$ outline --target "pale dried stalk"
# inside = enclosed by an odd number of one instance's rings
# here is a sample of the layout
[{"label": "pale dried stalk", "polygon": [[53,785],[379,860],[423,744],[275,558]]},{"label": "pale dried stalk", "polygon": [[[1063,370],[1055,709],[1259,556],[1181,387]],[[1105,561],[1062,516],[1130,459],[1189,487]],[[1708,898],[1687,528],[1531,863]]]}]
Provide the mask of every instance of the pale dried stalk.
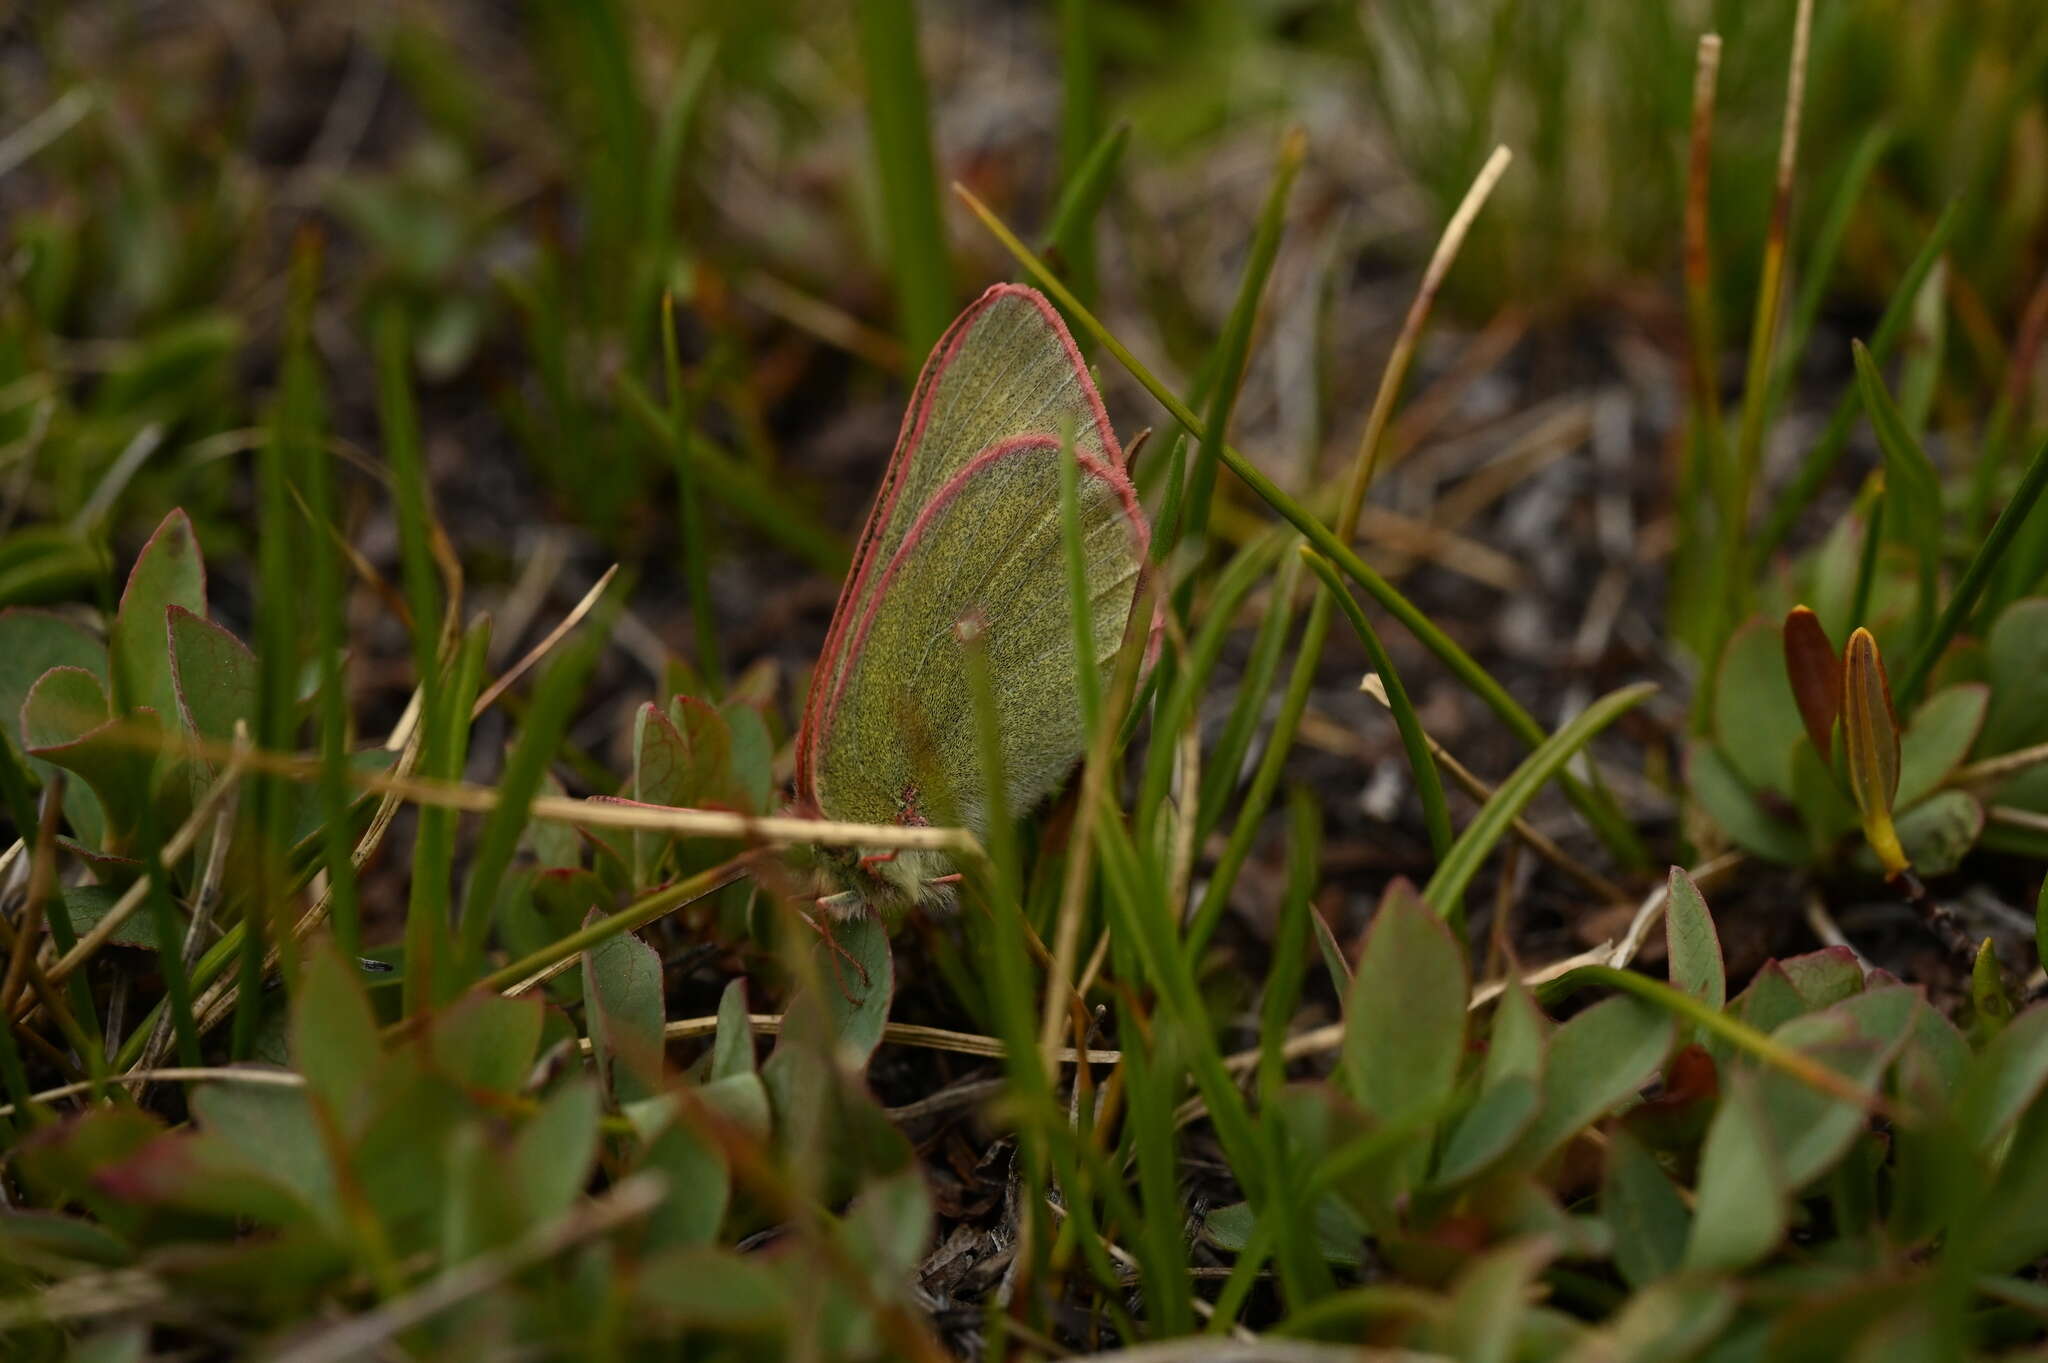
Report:
[{"label": "pale dried stalk", "polygon": [[[85,1080],[54,1087],[31,1095],[32,1101],[42,1104],[89,1092],[99,1083],[110,1083],[142,1085],[158,1082],[231,1082],[273,1087],[300,1088],[306,1083],[303,1075],[291,1070],[237,1066],[219,1067],[173,1067],[154,1069],[136,1069],[118,1075],[110,1074],[102,1080]],[[16,1111],[15,1105],[0,1106],[0,1117],[12,1117]]]},{"label": "pale dried stalk", "polygon": [[[882,1033],[884,1042],[999,1060],[1007,1053],[1000,1038],[914,1024],[887,1022]],[[719,1020],[714,1014],[669,1022],[664,1026],[664,1038],[671,1040],[709,1036],[716,1032]],[[1120,1050],[1090,1049],[1084,1053],[1066,1046],[1056,1050],[1055,1059],[1062,1063],[1075,1063],[1085,1055],[1087,1063],[1116,1064],[1122,1059]],[[783,1014],[749,1014],[750,1025],[757,1033],[778,1035],[783,1025]],[[580,1044],[587,1052],[590,1043],[586,1037]]]},{"label": "pale dried stalk", "polygon": [[619,571],[619,565],[613,564],[600,577],[584,596],[535,646],[482,693],[473,706],[470,718],[472,722],[488,710],[498,698],[571,632],[598,602]]},{"label": "pale dried stalk", "polygon": [[[145,903],[151,882],[145,877],[138,880],[125,891],[105,916],[50,968],[48,976],[52,983],[60,982],[92,956]],[[228,766],[206,791],[185,821],[163,845],[160,856],[165,865],[173,864],[191,850],[214,813],[239,781],[243,768],[236,762],[231,748]]]}]

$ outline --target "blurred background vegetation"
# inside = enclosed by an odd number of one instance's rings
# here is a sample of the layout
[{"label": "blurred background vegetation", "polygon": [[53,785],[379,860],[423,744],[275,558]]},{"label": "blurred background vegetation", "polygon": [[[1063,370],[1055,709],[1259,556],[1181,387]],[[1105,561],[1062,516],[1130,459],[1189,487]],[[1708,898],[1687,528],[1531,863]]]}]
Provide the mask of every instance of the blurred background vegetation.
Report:
[{"label": "blurred background vegetation", "polygon": [[[66,1109],[6,1167],[39,1209],[0,1226],[10,1329],[53,1303],[98,1321],[130,1268],[206,1303],[178,1336],[206,1357],[440,1287],[458,1266],[516,1243],[554,1275],[385,1336],[423,1356],[527,1330],[543,1351],[596,1332],[616,1357],[691,1341],[729,1358],[1058,1351],[1198,1329],[1213,1300],[1262,1329],[1395,1341],[1466,1357],[1835,1357],[1852,1324],[1870,1358],[2027,1346],[2047,1316],[2035,1225],[2048,1172],[2048,1054],[2039,1006],[2040,861],[2048,855],[2048,520],[2030,459],[2048,426],[2048,27],[2039,0],[1818,0],[1783,217],[1777,179],[1798,7],[1792,0],[36,0],[0,12],[0,607],[57,607],[66,623],[0,624],[0,680],[11,762],[31,746],[14,722],[38,676],[119,666],[123,583],[160,528],[183,568],[172,599],[251,639],[211,640],[222,677],[282,698],[265,734],[388,763],[417,685],[433,750],[419,770],[533,792],[648,796],[664,740],[716,742],[729,777],[767,809],[864,510],[933,337],[987,284],[1023,276],[949,190],[956,181],[1048,254],[1079,300],[1205,417],[1220,413],[1236,446],[1325,520],[1444,225],[1498,144],[1515,160],[1471,227],[1378,448],[1383,474],[1358,542],[1369,560],[1548,729],[1632,711],[1574,762],[1581,805],[1620,811],[1590,830],[1555,790],[1527,806],[1550,848],[1449,894],[1468,939],[1454,943],[1399,878],[1442,874],[1384,710],[1358,691],[1369,664],[1317,597],[1296,681],[1276,685],[1308,580],[1257,494],[1225,479],[1208,527],[1176,564],[1176,649],[1217,614],[1192,677],[1199,832],[1175,878],[1162,810],[1174,735],[1148,738],[1139,827],[1096,874],[1099,1034],[1121,1048],[1104,1133],[1073,1137],[1068,1095],[1011,1047],[1004,1120],[984,1128],[942,1096],[984,1073],[876,1050],[884,1019],[991,1033],[1036,1027],[1022,944],[920,926],[892,974],[887,941],[852,928],[852,957],[874,990],[813,990],[873,1089],[790,1046],[757,1070],[744,977],[756,1007],[805,976],[764,945],[744,886],[688,925],[577,938],[590,900],[612,909],[726,846],[398,814],[395,847],[365,866],[346,937],[382,968],[455,922],[456,885],[499,916],[435,982],[407,975],[404,1014],[565,941],[583,969],[532,1010],[479,991],[426,1027],[378,1037],[401,1011],[397,976],[313,958],[283,998],[255,986],[261,935],[230,938],[197,963],[224,980],[240,940],[245,1003],[184,1060],[292,1059],[321,1103],[357,1113],[416,1103],[324,1147],[307,1119],[233,1084]],[[1787,676],[1786,611],[1807,602],[1826,657],[1860,624],[1892,667],[1904,714],[1899,836],[1961,922],[1962,949],[1925,930],[1857,840],[1871,824]],[[201,885],[201,856],[143,865],[192,804],[184,789],[67,811],[65,911],[51,933],[90,930],[116,886],[169,880],[168,932]],[[107,1059],[167,1058],[174,991],[209,982],[110,961],[78,970],[67,997],[105,1043],[22,1026],[28,1080],[99,1086]],[[1462,1024],[1475,944],[1488,976],[1624,942],[1696,1003],[1508,993],[1489,1022]],[[1413,715],[1489,781],[1526,756],[1443,652],[1389,630]],[[365,807],[310,788],[260,817],[332,891]],[[1442,1008],[1449,1043],[1431,1111],[1372,1110],[1378,1063],[1405,1053],[1403,1007]],[[1156,515],[1185,435],[1084,329],[1125,437],[1159,425],[1137,477]],[[616,589],[541,679],[463,718],[481,676],[499,675],[617,563]],[[924,1231],[1031,1225],[1017,1300]],[[1329,1085],[1283,1086],[1282,1039],[1372,1007]],[[148,1336],[24,1330],[26,1357],[142,1357]],[[1220,1047],[1258,1056],[1258,1127],[1231,1128]],[[1047,937],[1058,905],[1060,831],[1013,909]],[[196,1126],[221,1184],[130,1158]],[[222,1132],[288,1130],[304,1162],[217,1148]],[[1692,159],[1703,35],[1719,36],[1710,136]],[[1745,859],[1713,899],[1652,865]],[[636,1068],[625,1034],[718,1015]],[[1782,246],[1784,317],[1752,338],[1759,295]],[[1118,911],[1203,929],[1162,955]],[[1836,1075],[1832,1099],[1786,1077],[1795,1043]],[[396,1171],[358,1199],[321,1159]],[[1245,1210],[1258,1184],[1282,1190],[1273,1233]],[[436,611],[459,596],[469,633],[433,637]],[[516,1183],[531,1205],[491,1212],[493,1186]],[[1397,1115],[1421,1147],[1371,1145]]]}]

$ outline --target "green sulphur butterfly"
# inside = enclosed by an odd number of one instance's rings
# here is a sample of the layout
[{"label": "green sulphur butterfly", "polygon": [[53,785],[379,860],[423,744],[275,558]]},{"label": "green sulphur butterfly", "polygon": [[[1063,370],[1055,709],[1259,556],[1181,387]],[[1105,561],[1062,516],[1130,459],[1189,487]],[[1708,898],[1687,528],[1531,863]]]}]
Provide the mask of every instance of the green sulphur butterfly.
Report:
[{"label": "green sulphur butterfly", "polygon": [[[811,680],[796,748],[796,813],[833,820],[913,826],[955,821],[981,836],[989,816],[965,649],[981,646],[995,695],[1007,808],[1020,813],[1046,798],[1067,778],[1086,745],[1061,512],[1062,432],[1069,432],[1078,469],[1078,506],[1096,663],[1107,663],[1122,643],[1146,559],[1149,531],[1099,395],[1066,326],[1041,293],[1019,285],[997,285],[982,295],[944,334],[922,370]],[[838,916],[869,909],[888,914],[950,898],[952,867],[942,853],[915,850],[861,855],[858,849],[824,853],[828,874],[839,889],[819,902]]]}]

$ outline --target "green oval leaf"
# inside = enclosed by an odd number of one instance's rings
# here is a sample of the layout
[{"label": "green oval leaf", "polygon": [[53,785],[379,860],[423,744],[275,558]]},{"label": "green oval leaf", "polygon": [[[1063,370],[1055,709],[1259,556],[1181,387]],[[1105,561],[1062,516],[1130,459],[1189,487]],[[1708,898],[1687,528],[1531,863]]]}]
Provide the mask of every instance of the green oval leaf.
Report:
[{"label": "green oval leaf", "polygon": [[1759,1109],[1752,1075],[1739,1070],[1732,1072],[1703,1146],[1692,1230],[1683,1263],[1685,1268],[1705,1272],[1740,1270],[1762,1258],[1777,1246],[1787,1226],[1788,1213],[1785,1187],[1769,1129]]},{"label": "green oval leaf", "polygon": [[1348,1089],[1365,1111],[1384,1123],[1436,1106],[1450,1093],[1462,1053],[1469,984],[1463,952],[1447,928],[1403,882],[1389,888],[1367,932],[1347,1006],[1341,1064]]},{"label": "green oval leaf", "polygon": [[1990,698],[1990,688],[1980,683],[1964,683],[1939,690],[1917,709],[1902,737],[1898,806],[1906,810],[1936,790],[1967,757],[1983,726]]},{"label": "green oval leaf", "polygon": [[149,705],[161,715],[179,713],[171,671],[166,612],[175,604],[200,617],[207,613],[204,563],[190,520],[182,510],[172,510],[146,544],[134,564],[108,635],[109,676],[113,705],[118,713]]}]

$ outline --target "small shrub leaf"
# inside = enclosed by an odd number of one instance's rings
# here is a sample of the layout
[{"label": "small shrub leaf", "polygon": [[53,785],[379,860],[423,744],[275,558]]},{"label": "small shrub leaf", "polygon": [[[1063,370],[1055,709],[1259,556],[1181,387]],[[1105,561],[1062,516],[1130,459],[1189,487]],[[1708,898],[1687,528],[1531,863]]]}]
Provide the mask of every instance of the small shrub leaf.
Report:
[{"label": "small shrub leaf", "polygon": [[1982,728],[1990,697],[1989,687],[1980,683],[1966,683],[1946,687],[1930,696],[1917,710],[1901,738],[1901,762],[1897,805],[1907,810],[1934,792],[1967,757]]},{"label": "small shrub leaf", "polygon": [[35,683],[53,668],[71,668],[86,672],[99,682],[104,696],[106,647],[86,629],[63,616],[41,610],[14,608],[0,611],[0,716],[8,744],[19,754],[24,747],[20,725],[22,707]]},{"label": "small shrub leaf", "polygon": [[1814,751],[1825,756],[1832,754],[1833,734],[1842,709],[1842,672],[1840,658],[1815,612],[1802,604],[1788,613],[1783,628],[1783,646],[1786,675],[1798,711]]},{"label": "small shrub leaf", "polygon": [[1732,843],[1756,856],[1781,865],[1804,865],[1811,857],[1808,840],[1790,822],[1766,810],[1721,752],[1711,744],[1696,741],[1687,747],[1687,787]]},{"label": "small shrub leaf", "polygon": [[228,630],[176,604],[169,608],[167,626],[171,672],[180,715],[186,728],[200,737],[220,744],[232,741],[237,720],[254,725],[257,706],[257,664],[253,653]]},{"label": "small shrub leaf", "polygon": [[1998,755],[2048,739],[2048,598],[2038,597],[2018,601],[2001,612],[1989,630],[1985,648],[1990,694],[1986,715],[1973,755],[1983,757]]},{"label": "small shrub leaf", "polygon": [[1971,1063],[1956,1098],[1954,1110],[1958,1124],[1975,1149],[1986,1155],[2048,1087],[2048,1003],[2036,1004],[2015,1017]]},{"label": "small shrub leaf", "polygon": [[586,1024],[601,1081],[620,1104],[659,1092],[665,1017],[664,989],[660,958],[653,948],[632,934],[621,934],[583,954],[584,995],[588,1009]]},{"label": "small shrub leaf", "polygon": [[1769,1128],[1762,1118],[1751,1075],[1739,1070],[1731,1073],[1703,1145],[1692,1229],[1683,1263],[1685,1268],[1705,1272],[1742,1270],[1775,1249],[1786,1229],[1788,1212],[1783,1179],[1777,1163]]},{"label": "small shrub leaf", "polygon": [[1674,1039],[1675,1028],[1669,1013],[1634,996],[1616,996],[1589,1007],[1559,1026],[1549,1041],[1542,1080],[1543,1104],[1536,1122],[1517,1145],[1517,1159],[1528,1166],[1540,1162],[1582,1129],[1632,1098],[1661,1070]]},{"label": "small shrub leaf", "polygon": [[601,1097],[598,1087],[586,1078],[576,1077],[561,1083],[520,1130],[510,1150],[510,1182],[520,1198],[528,1225],[544,1224],[568,1212],[587,1185],[598,1150]]},{"label": "small shrub leaf", "polygon": [[745,978],[736,978],[728,984],[721,997],[709,1077],[715,1080],[742,1074],[751,1075],[757,1072],[755,1039],[747,1004],[747,988]]},{"label": "small shrub leaf", "polygon": [[524,1086],[532,1066],[541,1031],[544,1010],[537,994],[516,998],[478,990],[459,999],[433,1016],[428,1033],[428,1048],[438,1069],[448,1078],[465,1089],[505,1096],[515,1094]]},{"label": "small shrub leaf", "polygon": [[1714,700],[1716,744],[1750,789],[1789,793],[1792,747],[1805,728],[1788,674],[1787,645],[1779,628],[1768,621],[1753,618],[1731,637],[1722,657]]},{"label": "small shrub leaf", "polygon": [[1712,917],[1699,890],[1685,870],[1673,865],[1668,875],[1668,898],[1665,921],[1671,984],[1719,1011],[1726,1003],[1726,975],[1719,938]]},{"label": "small shrub leaf", "polygon": [[371,1100],[370,1088],[383,1053],[377,1025],[355,968],[341,959],[331,942],[323,939],[308,950],[294,1004],[291,1028],[291,1056],[311,1092],[345,1120],[351,1120]]},{"label": "small shrub leaf", "polygon": [[162,715],[177,714],[177,698],[171,674],[166,632],[167,610],[176,605],[200,617],[206,614],[206,585],[204,564],[190,520],[182,510],[172,510],[145,545],[134,564],[109,631],[108,647],[110,692],[117,713],[148,705]]},{"label": "small shrub leaf", "polygon": [[1600,1202],[1601,1212],[1614,1236],[1614,1260],[1624,1279],[1638,1289],[1677,1270],[1683,1260],[1692,1217],[1678,1191],[1653,1156],[1623,1127],[1610,1132]]},{"label": "small shrub leaf", "polygon": [[1349,1092],[1371,1116],[1388,1123],[1440,1103],[1453,1086],[1462,1049],[1469,987],[1464,955],[1450,931],[1404,882],[1388,888],[1366,936],[1347,1008],[1342,1063]]}]

